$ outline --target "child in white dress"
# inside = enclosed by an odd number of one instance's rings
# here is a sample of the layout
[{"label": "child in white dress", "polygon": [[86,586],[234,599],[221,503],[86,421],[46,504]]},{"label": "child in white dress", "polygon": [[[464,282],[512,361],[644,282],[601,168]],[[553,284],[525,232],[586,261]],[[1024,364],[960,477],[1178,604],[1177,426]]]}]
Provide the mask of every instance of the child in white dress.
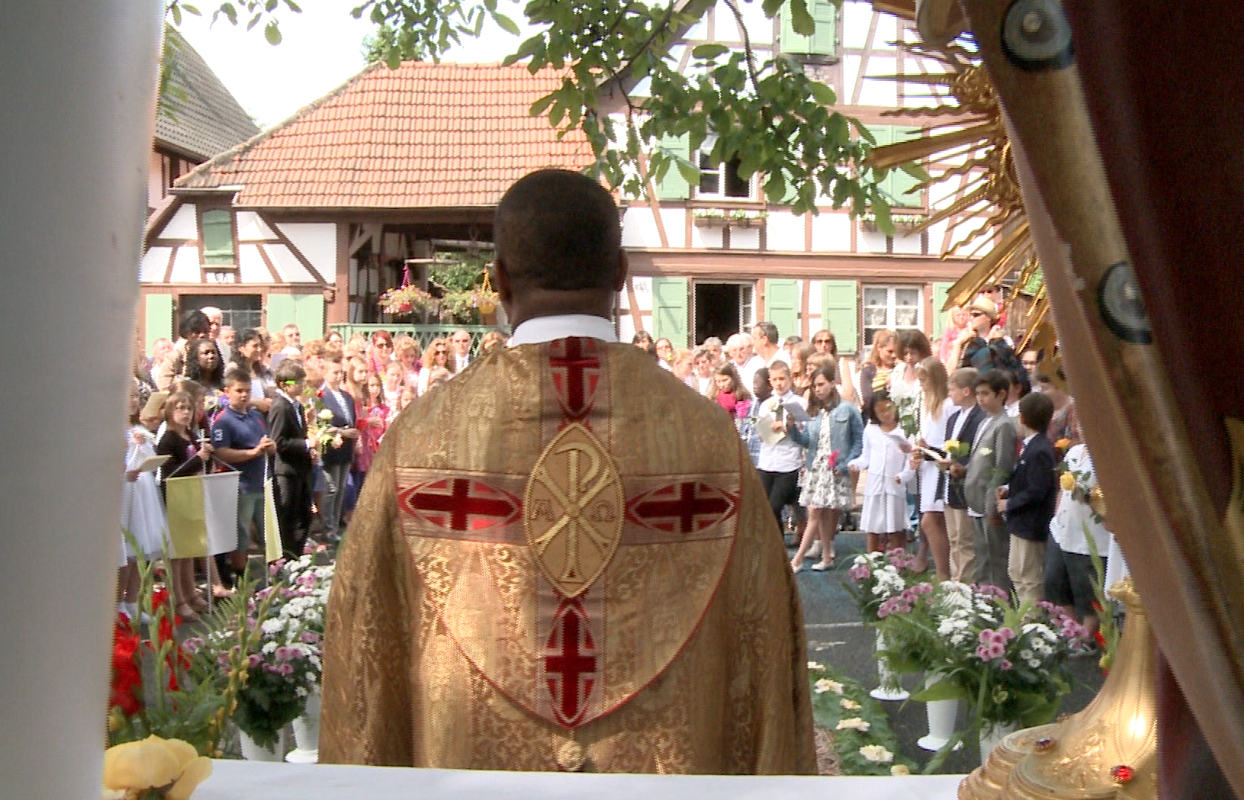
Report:
[{"label": "child in white dress", "polygon": [[864,431],[862,454],[848,464],[852,473],[867,472],[860,526],[866,532],[868,551],[877,552],[904,547],[909,520],[906,501],[907,485],[914,475],[908,463],[907,453],[912,449],[898,428],[897,407],[886,393],[875,393],[864,407],[869,423]]},{"label": "child in white dress", "polygon": [[157,557],[162,553],[167,533],[166,517],[154,470],[139,472],[137,468],[149,457],[156,456],[154,435],[138,422],[141,400],[138,387],[131,388],[130,409],[130,426],[126,432],[125,481],[123,485],[120,523],[123,531],[129,531],[131,539],[121,533],[123,555],[126,563],[118,571],[118,590],[119,610],[132,618],[136,613],[139,578],[136,563],[135,544],[148,558]]}]

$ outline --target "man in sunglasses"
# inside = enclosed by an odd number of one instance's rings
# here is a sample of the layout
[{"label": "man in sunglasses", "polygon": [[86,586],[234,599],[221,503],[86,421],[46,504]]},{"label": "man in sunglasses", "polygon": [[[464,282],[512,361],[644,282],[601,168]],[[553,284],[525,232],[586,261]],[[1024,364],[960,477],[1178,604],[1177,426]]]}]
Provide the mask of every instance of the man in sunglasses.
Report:
[{"label": "man in sunglasses", "polygon": [[627,275],[617,207],[602,185],[577,172],[543,169],[515,182],[496,207],[494,284],[515,331],[510,345],[407,408],[390,426],[364,486],[337,568],[327,620],[320,758],[326,762],[447,768],[728,774],[815,772],[806,653],[797,590],[765,492],[728,415],[691,391],[643,350],[617,341],[613,310]]}]

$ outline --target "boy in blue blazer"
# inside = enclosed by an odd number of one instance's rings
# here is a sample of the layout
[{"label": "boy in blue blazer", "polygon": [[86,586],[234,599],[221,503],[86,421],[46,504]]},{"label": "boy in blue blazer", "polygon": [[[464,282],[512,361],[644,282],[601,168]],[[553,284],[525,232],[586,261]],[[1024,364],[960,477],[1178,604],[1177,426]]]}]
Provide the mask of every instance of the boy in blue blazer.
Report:
[{"label": "boy in blue blazer", "polygon": [[1008,573],[1019,601],[1036,603],[1041,600],[1046,543],[1055,507],[1058,489],[1055,472],[1056,456],[1046,434],[1053,412],[1053,402],[1042,393],[1032,393],[1021,398],[1019,406],[1019,433],[1023,437],[1018,461],[1007,486],[998,488],[997,508],[1005,517],[1010,540]]}]

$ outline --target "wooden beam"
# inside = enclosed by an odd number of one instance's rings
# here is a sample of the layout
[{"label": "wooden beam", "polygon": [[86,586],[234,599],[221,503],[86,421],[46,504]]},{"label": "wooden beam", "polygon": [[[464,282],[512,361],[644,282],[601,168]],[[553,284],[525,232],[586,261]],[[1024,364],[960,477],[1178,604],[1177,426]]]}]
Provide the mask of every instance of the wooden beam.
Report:
[{"label": "wooden beam", "polygon": [[852,279],[921,284],[931,281],[956,280],[974,263],[967,259],[945,259],[920,255],[814,254],[794,252],[718,251],[707,252],[698,250],[632,251],[627,252],[631,274],[638,276],[688,276],[726,280],[753,280],[776,277],[803,279],[848,278]]},{"label": "wooden beam", "polygon": [[347,252],[349,257],[355,255],[361,248],[365,244],[371,241],[382,226],[378,225],[361,224],[357,235],[350,241]]},{"label": "wooden beam", "polygon": [[321,289],[327,288],[328,283],[313,264],[289,239],[282,231],[275,221],[267,217],[264,213],[260,212],[258,216],[276,235],[279,239],[311,274],[317,281]]}]

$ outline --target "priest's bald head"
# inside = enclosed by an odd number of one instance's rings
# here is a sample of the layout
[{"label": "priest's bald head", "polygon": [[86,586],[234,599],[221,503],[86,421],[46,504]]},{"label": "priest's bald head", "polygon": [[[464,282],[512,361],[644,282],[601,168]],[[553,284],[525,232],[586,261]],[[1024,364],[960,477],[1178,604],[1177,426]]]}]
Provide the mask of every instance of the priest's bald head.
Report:
[{"label": "priest's bald head", "polygon": [[565,170],[545,169],[526,175],[510,187],[497,206],[494,229],[496,248],[495,276],[497,289],[510,321],[515,326],[529,318],[559,314],[587,314],[612,319],[616,293],[623,288],[627,271],[625,255],[622,250],[619,214],[610,194],[597,182],[581,174]]}]

